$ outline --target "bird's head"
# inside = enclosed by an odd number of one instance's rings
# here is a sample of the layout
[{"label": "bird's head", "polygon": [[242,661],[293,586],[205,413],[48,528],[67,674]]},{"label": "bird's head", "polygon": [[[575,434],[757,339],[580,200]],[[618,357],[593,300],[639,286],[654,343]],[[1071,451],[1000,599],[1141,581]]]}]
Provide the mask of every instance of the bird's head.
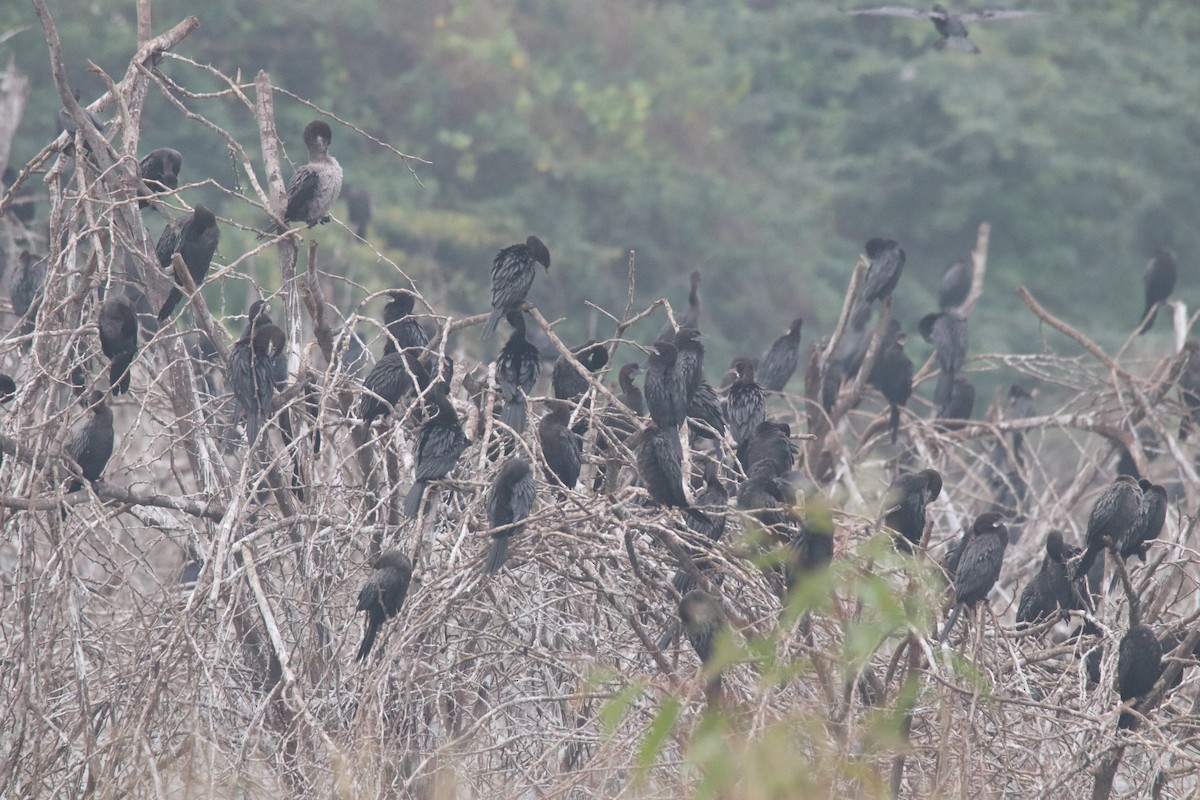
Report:
[{"label": "bird's head", "polygon": [[975,521],[973,527],[973,531],[975,535],[995,534],[1001,532],[1007,533],[1004,523],[1004,517],[1000,512],[990,511],[980,515]]},{"label": "bird's head", "polygon": [[937,312],[933,312],[922,317],[918,325],[918,329],[922,336],[927,342],[931,341],[933,330],[936,323],[943,315]]},{"label": "bird's head", "polygon": [[526,247],[528,248],[530,255],[548,271],[551,261],[549,250],[542,240],[536,236],[530,235],[526,241]]},{"label": "bird's head", "polygon": [[330,126],[325,122],[321,120],[313,120],[305,128],[303,136],[305,144],[311,151],[314,150],[322,151],[326,150],[331,143],[332,139],[332,132]]}]

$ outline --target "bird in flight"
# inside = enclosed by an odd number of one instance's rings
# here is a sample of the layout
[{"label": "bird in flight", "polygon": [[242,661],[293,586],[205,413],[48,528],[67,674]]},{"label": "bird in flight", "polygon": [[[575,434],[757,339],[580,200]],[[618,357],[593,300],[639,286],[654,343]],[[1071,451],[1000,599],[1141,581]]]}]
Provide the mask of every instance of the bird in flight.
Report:
[{"label": "bird in flight", "polygon": [[893,6],[879,8],[850,11],[852,16],[889,16],[931,20],[942,38],[935,46],[977,54],[982,51],[969,39],[966,23],[970,23],[1021,18],[1036,15],[1041,12],[1010,10],[989,10],[960,14],[951,14],[943,5],[935,4],[929,12],[907,7]]}]

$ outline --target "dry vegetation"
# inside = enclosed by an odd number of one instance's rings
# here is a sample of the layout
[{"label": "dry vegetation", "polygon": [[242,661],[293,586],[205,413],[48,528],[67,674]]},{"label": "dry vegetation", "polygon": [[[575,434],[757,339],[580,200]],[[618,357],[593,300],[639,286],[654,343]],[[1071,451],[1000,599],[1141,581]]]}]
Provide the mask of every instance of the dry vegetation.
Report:
[{"label": "dry vegetation", "polygon": [[[494,473],[488,366],[466,360],[453,334],[480,321],[424,314],[440,348],[458,361],[454,398],[474,443],[419,525],[402,520],[398,510],[409,484],[414,407],[372,443],[353,422],[360,378],[340,365],[348,330],[378,330],[366,297],[340,311],[325,299],[336,279],[322,274],[315,242],[302,252],[291,236],[260,247],[278,255],[293,388],[281,398],[307,431],[320,427],[327,445],[315,456],[308,436],[297,437],[305,499],[283,485],[294,456],[273,439],[265,468],[247,458],[221,384],[223,367],[188,355],[185,320],[148,331],[133,372],[133,393],[114,401],[118,442],[102,483],[65,498],[62,442],[86,412],[70,389],[72,367],[85,364],[88,384],[107,380],[95,330],[97,287],[138,286],[157,308],[171,282],[159,272],[134,198],[139,109],[147,91],[160,91],[195,121],[198,99],[154,69],[169,54],[197,23],[187,20],[145,45],[97,107],[117,110],[105,142],[84,126],[93,154],[60,197],[52,167],[49,237],[3,218],[7,295],[25,270],[14,254],[26,246],[46,254],[43,301],[28,314],[7,316],[0,363],[19,380],[19,398],[2,413],[0,483],[0,795],[53,797],[234,796],[722,797],[977,796],[1147,796],[1189,796],[1200,787],[1196,671],[1173,662],[1184,677],[1137,731],[1116,732],[1115,646],[1127,625],[1128,596],[1117,587],[1096,612],[1105,638],[1066,639],[1066,624],[1014,631],[1015,596],[1039,565],[1046,531],[1058,527],[1079,543],[1089,508],[1122,447],[1177,498],[1148,564],[1129,565],[1143,618],[1160,634],[1193,630],[1198,614],[1191,535],[1197,488],[1192,448],[1175,436],[1181,409],[1174,387],[1182,356],[1143,361],[1112,357],[1022,295],[1047,332],[1044,352],[1026,356],[978,355],[971,370],[1005,369],[1065,400],[1033,419],[983,421],[949,433],[907,411],[898,447],[887,445],[879,398],[860,384],[846,388],[830,419],[809,394],[775,399],[773,413],[812,435],[801,444],[809,500],[835,508],[837,553],[829,575],[811,579],[785,609],[772,568],[746,557],[734,534],[716,559],[720,596],[736,632],[727,648],[724,710],[707,715],[697,662],[686,644],[657,649],[677,605],[669,585],[686,535],[680,516],[641,506],[637,488],[591,492],[599,458],[590,454],[580,490],[559,501],[539,479],[539,504],[504,573],[489,579],[480,570],[487,540],[482,495]],[[942,587],[928,563],[1001,491],[1015,429],[1027,432],[1023,536],[1011,549],[989,613],[939,648],[930,634]],[[899,558],[875,521],[880,494],[898,468],[937,467],[947,480],[928,531],[930,560]],[[390,545],[414,555],[415,576],[406,604],[364,666],[351,661],[362,628],[352,610],[371,557]],[[284,187],[268,75],[218,94],[259,122],[262,165],[224,131],[254,206],[279,208]],[[183,318],[212,335],[222,355],[241,319],[214,319],[197,294]],[[641,356],[622,334],[655,307],[610,314],[615,363]],[[208,281],[250,280],[251,256],[223,251]],[[45,8],[39,3],[63,101],[77,118]],[[811,347],[806,385],[816,388],[841,329],[826,347]],[[20,182],[40,179],[66,136],[22,168]],[[984,286],[988,229],[976,246],[974,307]],[[1089,686],[1081,656],[1102,645],[1101,682]],[[320,388],[322,410],[313,418],[299,398],[307,381]],[[1163,452],[1152,464],[1134,429],[1152,430]],[[566,352],[541,313],[534,314],[560,352]],[[178,214],[182,197],[169,196],[165,213]],[[610,390],[595,382],[598,407]]]}]

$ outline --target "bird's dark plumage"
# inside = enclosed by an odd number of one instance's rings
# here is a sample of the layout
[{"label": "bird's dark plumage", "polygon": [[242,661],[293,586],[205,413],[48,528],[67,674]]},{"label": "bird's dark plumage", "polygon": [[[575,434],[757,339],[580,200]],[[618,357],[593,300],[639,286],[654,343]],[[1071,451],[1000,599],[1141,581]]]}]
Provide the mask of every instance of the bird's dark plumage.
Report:
[{"label": "bird's dark plumage", "polygon": [[892,444],[896,442],[900,421],[900,408],[905,406],[912,393],[913,373],[913,364],[905,351],[906,336],[902,332],[884,343],[875,361],[868,382],[881,392],[888,401],[890,410],[889,424]]},{"label": "bird's dark plumage", "polygon": [[547,470],[547,481],[572,490],[578,481],[581,468],[582,440],[578,434],[571,430],[569,423],[573,405],[569,402],[555,399],[545,401],[549,411],[540,421],[538,427],[538,436]]},{"label": "bird's dark plumage", "polygon": [[621,367],[618,378],[620,390],[618,399],[635,414],[640,416],[646,414],[644,397],[642,391],[634,382],[636,378],[642,371],[641,365],[629,362]]},{"label": "bird's dark plumage", "polygon": [[1142,492],[1136,480],[1129,476],[1121,476],[1106,488],[1094,504],[1089,517],[1084,553],[1073,574],[1075,578],[1087,573],[1097,555],[1104,550],[1106,537],[1117,548],[1129,533],[1137,519],[1142,501]]},{"label": "bird's dark plumage", "polygon": [[938,427],[944,430],[955,430],[961,428],[972,415],[977,391],[966,377],[959,375],[954,378],[951,388],[948,402],[938,410]]},{"label": "bird's dark plumage", "polygon": [[946,312],[956,310],[969,296],[973,281],[973,268],[970,261],[956,261],[947,267],[944,272],[939,287],[939,311]]},{"label": "bird's dark plumage", "polygon": [[405,514],[412,519],[418,516],[425,489],[430,481],[443,479],[448,475],[470,443],[463,430],[456,412],[450,400],[446,384],[439,382],[430,389],[429,394],[436,410],[433,416],[422,425],[416,436],[416,459],[414,483],[405,501]]},{"label": "bird's dark plumage", "polygon": [[[555,363],[552,373],[551,383],[555,398],[562,400],[574,399],[586,393],[590,386],[587,378],[581,374],[570,360],[560,356]],[[596,373],[608,363],[608,350],[593,339],[585,344],[571,351],[583,367],[592,373]]]},{"label": "bird's dark plumage", "polygon": [[375,419],[390,414],[401,398],[413,391],[420,382],[429,380],[428,372],[419,361],[413,350],[395,352],[385,356],[377,362],[363,383],[364,390],[360,406],[360,414],[365,428],[369,428]]},{"label": "bird's dark plumage", "polygon": [[795,463],[796,449],[790,437],[790,426],[786,423],[765,420],[757,426],[753,436],[737,450],[737,459],[748,476],[762,463],[767,474],[778,477],[792,469]]},{"label": "bird's dark plumage", "polygon": [[704,348],[701,342],[702,335],[698,329],[690,328],[680,328],[673,340],[676,348],[677,358],[677,369],[682,377],[688,399],[692,397],[703,378],[703,364]]},{"label": "bird's dark plumage", "polygon": [[926,524],[928,504],[940,496],[943,484],[940,473],[932,469],[926,469],[919,472],[899,475],[892,483],[885,494],[881,510],[884,524],[898,535],[895,539],[897,549],[903,552],[911,552],[913,547],[921,542]]},{"label": "bird's dark plumage", "polygon": [[272,409],[273,399],[280,381],[279,369],[281,362],[286,371],[286,363],[282,359],[286,344],[284,331],[254,313],[242,337],[231,347],[227,369],[227,379],[238,405],[246,416],[246,431],[247,443],[253,446]]},{"label": "bird's dark plumage", "polygon": [[5,403],[9,402],[14,398],[17,388],[16,384],[13,378],[5,374],[0,373],[0,403]]},{"label": "bird's dark plumage", "polygon": [[644,394],[646,405],[652,420],[662,429],[676,429],[685,421],[688,406],[687,389],[684,377],[677,367],[677,350],[672,342],[661,341],[651,347],[651,351],[645,371],[644,384]]},{"label": "bird's dark plumage", "polygon": [[[192,212],[170,222],[164,229],[156,245],[155,253],[161,267],[170,271],[172,258],[175,252],[180,254],[195,284],[199,288],[205,279],[218,245],[220,233],[215,216],[205,205],[197,204]],[[158,315],[158,322],[163,322],[169,317],[183,296],[180,289],[172,288]]]},{"label": "bird's dark plumage", "polygon": [[[175,190],[178,186],[178,177],[182,166],[183,158],[180,152],[170,148],[159,148],[146,155],[139,164],[139,175],[144,185],[144,195],[153,195]],[[145,208],[150,205],[150,199],[139,198],[139,208]]]},{"label": "bird's dark plumage", "polygon": [[410,348],[425,348],[430,340],[427,332],[412,315],[416,297],[413,293],[406,290],[394,290],[389,293],[390,299],[383,309],[383,319],[387,333],[383,353],[384,357],[399,350]]},{"label": "bird's dark plumage", "polygon": [[905,253],[894,240],[878,238],[873,238],[866,243],[865,249],[869,262],[854,305],[851,312],[851,324],[857,330],[863,330],[869,320],[872,303],[889,298],[897,285],[904,268],[906,258]]},{"label": "bird's dark plumage", "polygon": [[1151,483],[1148,479],[1141,479],[1138,486],[1142,491],[1138,514],[1125,537],[1119,543],[1121,555],[1127,559],[1135,555],[1144,563],[1148,548],[1158,537],[1165,523],[1168,503],[1166,490],[1163,486]]},{"label": "bird's dark plumage", "polygon": [[101,306],[98,325],[102,352],[110,361],[109,378],[112,395],[118,395],[129,392],[130,383],[130,367],[138,349],[138,325],[136,316],[130,303],[124,296],[112,295]]},{"label": "bird's dark plumage", "polygon": [[691,518],[704,527],[712,522],[705,515],[691,507],[684,492],[682,470],[682,450],[676,430],[662,431],[652,424],[643,433],[637,452],[637,469],[641,483],[653,500],[663,506],[681,508]]},{"label": "bird's dark plumage", "polygon": [[[698,271],[693,271],[689,276],[690,286],[688,301],[688,308],[676,318],[678,329],[698,327],[701,308],[701,298],[699,288],[702,274]],[[672,328],[669,318],[664,324],[657,337],[658,341],[671,341],[677,329]]]},{"label": "bird's dark plumage", "polygon": [[[1161,674],[1163,653],[1161,643],[1149,628],[1141,624],[1132,626],[1119,643],[1116,688],[1122,701],[1137,700],[1149,693]],[[1122,729],[1134,729],[1139,721],[1133,714],[1122,712],[1117,726]]]},{"label": "bird's dark plumage", "polygon": [[678,612],[684,634],[693,648],[702,664],[706,678],[706,695],[710,703],[719,703],[722,688],[721,674],[714,660],[716,645],[718,638],[727,625],[724,613],[717,599],[703,590],[693,589],[680,600]]},{"label": "bird's dark plumage", "polygon": [[514,330],[496,359],[496,378],[501,400],[500,420],[519,434],[523,433],[527,423],[527,398],[537,380],[541,364],[539,350],[527,340],[524,316],[521,311],[510,311],[505,317]]},{"label": "bird's dark plumage", "polygon": [[721,405],[714,389],[706,380],[701,379],[696,389],[691,396],[687,412],[690,435],[695,438],[709,439],[719,442],[724,435],[726,428]]},{"label": "bird's dark plumage", "polygon": [[943,409],[949,406],[954,379],[965,363],[968,346],[968,324],[966,318],[954,312],[938,312],[927,315],[920,320],[919,327],[922,337],[933,346],[940,371],[934,395],[934,402],[939,408]]},{"label": "bird's dark plumage", "polygon": [[482,329],[481,338],[486,340],[493,335],[501,317],[524,302],[535,278],[537,263],[548,270],[551,262],[548,248],[538,237],[530,235],[524,244],[515,244],[500,250],[493,260],[492,271],[492,310]]},{"label": "bird's dark plumage", "polygon": [[1063,611],[1074,609],[1073,593],[1066,563],[1072,555],[1073,548],[1066,546],[1061,532],[1056,530],[1048,533],[1044,557],[1039,571],[1021,593],[1016,618],[1019,629],[1051,618]]},{"label": "bird's dark plumage", "polygon": [[1145,307],[1138,333],[1143,335],[1152,328],[1156,318],[1158,305],[1167,300],[1174,289],[1177,280],[1178,270],[1177,258],[1174,252],[1167,248],[1159,248],[1155,255],[1146,265],[1143,276]]},{"label": "bird's dark plumage", "polygon": [[751,470],[747,479],[739,486],[736,499],[736,507],[750,516],[763,528],[765,534],[779,545],[791,540],[794,527],[783,506],[790,500],[785,493],[772,464],[765,460],[757,463]]},{"label": "bird's dark plumage", "polygon": [[[503,464],[490,488],[486,501],[489,527],[493,529],[521,522],[527,518],[532,509],[536,492],[533,473],[529,462],[517,455],[510,458]],[[491,546],[485,564],[485,572],[492,573],[499,571],[507,557],[509,539],[522,530],[523,526],[518,525],[506,530],[493,533]]]},{"label": "bird's dark plumage", "polygon": [[320,120],[314,120],[305,127],[303,136],[308,152],[309,162],[297,169],[288,185],[284,223],[303,222],[310,228],[329,221],[330,210],[340,194],[343,180],[343,170],[337,160],[327,152],[332,139],[332,131],[328,124]]},{"label": "bird's dark plumage", "polygon": [[851,16],[889,16],[931,20],[941,38],[936,45],[939,49],[950,49],[977,55],[981,50],[969,39],[966,23],[982,22],[1013,19],[1037,14],[1039,12],[1007,10],[987,10],[963,14],[950,14],[945,7],[939,4],[934,4],[929,12],[906,7],[888,7],[850,11]]},{"label": "bird's dark plumage", "polygon": [[766,397],[763,387],[757,382],[753,362],[747,358],[737,358],[732,365],[738,377],[729,389],[726,401],[726,419],[732,438],[739,447],[745,444],[754,434],[759,424],[764,421],[766,414]]},{"label": "bird's dark plumage", "polygon": [[[705,466],[705,488],[695,496],[693,505],[710,521],[706,524],[691,516],[687,517],[687,524],[690,529],[706,538],[704,549],[690,547],[689,554],[698,570],[705,573],[710,567],[706,554],[715,542],[719,541],[725,532],[729,494],[720,478],[720,464],[714,460],[708,460]],[[681,595],[686,593],[695,586],[695,581],[686,571],[679,569],[673,577],[672,584]]]},{"label": "bird's dark plumage", "polygon": [[786,332],[774,341],[761,357],[756,373],[759,382],[766,391],[781,392],[793,375],[799,362],[799,347],[801,338],[802,318],[797,317]]},{"label": "bird's dark plumage", "polygon": [[408,557],[398,550],[389,550],[381,554],[374,563],[374,572],[370,580],[360,591],[356,611],[367,613],[366,628],[362,642],[356,656],[356,661],[362,662],[369,656],[375,640],[384,622],[397,615],[406,598],[412,574],[412,564]]},{"label": "bird's dark plumage", "polygon": [[[92,404],[88,419],[83,425],[66,443],[66,451],[79,466],[84,479],[90,482],[98,481],[102,475],[113,452],[114,443],[113,413],[105,401],[105,393],[96,391],[91,395]],[[82,482],[73,479],[68,486],[68,494],[82,488]]]},{"label": "bird's dark plumage", "polygon": [[367,230],[373,215],[374,198],[372,193],[364,187],[363,186],[346,187],[344,194],[347,203],[348,217],[351,224],[355,226],[356,235],[360,238],[365,239],[367,235]]},{"label": "bird's dark plumage", "polygon": [[971,537],[963,547],[954,577],[955,607],[938,640],[943,642],[951,631],[963,607],[972,607],[985,600],[999,576],[1003,563],[1004,554],[1008,544],[1008,532],[1001,515],[995,512],[986,512],[975,520]]}]

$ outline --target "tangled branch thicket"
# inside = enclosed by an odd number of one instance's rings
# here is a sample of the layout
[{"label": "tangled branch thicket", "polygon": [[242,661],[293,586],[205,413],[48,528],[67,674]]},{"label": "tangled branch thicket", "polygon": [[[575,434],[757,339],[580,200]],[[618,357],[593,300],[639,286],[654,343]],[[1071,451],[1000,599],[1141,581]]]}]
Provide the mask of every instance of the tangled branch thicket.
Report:
[{"label": "tangled branch thicket", "polygon": [[[983,796],[1190,795],[1200,786],[1197,679],[1189,657],[1174,658],[1137,730],[1117,731],[1113,673],[1131,596],[1160,636],[1194,630],[1199,615],[1191,538],[1197,489],[1193,445],[1174,434],[1183,409],[1174,388],[1188,351],[1151,362],[1111,356],[1022,293],[1047,333],[1041,354],[976,356],[970,369],[1015,372],[1064,400],[1046,416],[939,426],[906,409],[899,446],[887,444],[886,408],[858,377],[826,415],[818,398],[864,265],[856,269],[838,327],[828,344],[810,347],[804,394],[773,398],[773,415],[808,433],[800,464],[809,503],[834,509],[836,556],[828,573],[809,578],[786,605],[777,571],[730,534],[699,582],[719,596],[736,633],[725,651],[724,703],[708,712],[697,660],[685,646],[658,647],[676,615],[671,577],[695,542],[679,514],[645,506],[627,464],[612,493],[593,490],[604,418],[590,413],[615,398],[601,380],[591,378],[586,470],[577,490],[556,494],[538,475],[540,499],[505,571],[491,578],[480,569],[488,542],[484,495],[495,473],[494,368],[470,362],[455,334],[483,320],[423,314],[437,332],[430,346],[456,362],[452,394],[473,444],[417,523],[402,518],[419,401],[369,440],[355,417],[362,379],[346,356],[353,332],[374,324],[361,291],[321,271],[316,241],[301,251],[295,233],[275,238],[212,269],[207,284],[246,280],[266,297],[254,277],[255,260],[276,252],[289,350],[289,386],[275,404],[299,423],[289,448],[273,437],[261,462],[241,440],[222,376],[234,317],[215,319],[178,262],[188,293],[184,318],[211,338],[217,355],[204,358],[183,321],[159,326],[145,313],[131,393],[113,401],[118,443],[101,482],[66,496],[64,441],[88,412],[73,384],[108,389],[96,331],[99,291],[137,291],[156,309],[173,283],[158,267],[137,203],[139,118],[146,92],[159,91],[185,119],[224,137],[250,195],[204,180],[156,198],[153,208],[176,216],[189,189],[204,184],[258,209],[220,223],[228,232],[283,206],[284,185],[269,76],[244,84],[171,52],[199,23],[193,17],[143,45],[124,76],[90,110],[116,109],[106,132],[92,129],[72,96],[46,6],[36,0],[62,101],[80,128],[74,177],[63,180],[65,133],[27,164],[0,204],[3,211],[43,169],[51,191],[48,233],[28,229],[10,213],[1,220],[9,298],[36,286],[36,299],[8,316],[0,363],[18,378],[19,396],[2,419],[0,483],[0,783],[11,796],[334,796],[632,797]],[[1050,528],[1080,542],[1091,502],[1122,453],[1178,497],[1148,564],[1130,567],[1134,594],[1110,590],[1092,617],[1103,635],[1068,638],[1061,622],[1018,632],[1012,622],[1016,595],[1036,569]],[[975,514],[1002,503],[1022,530],[986,611],[942,649],[931,634],[944,589],[932,564]],[[937,468],[947,484],[926,531],[929,556],[899,557],[876,520],[880,495],[897,469]],[[413,556],[414,582],[399,617],[386,626],[375,657],[355,665],[355,601],[374,555],[396,546]],[[247,148],[203,110],[216,103],[236,109],[259,128],[263,175]],[[635,314],[631,254],[629,305],[613,321],[607,347],[642,357],[624,333],[663,302]],[[962,310],[969,313],[984,287],[988,228],[982,225],[974,257],[976,283]],[[891,310],[886,305],[859,376],[868,375]],[[186,75],[220,79],[222,91],[190,92]],[[538,310],[531,313],[561,356],[570,353]],[[326,299],[332,289],[358,300],[345,315]],[[1100,653],[1100,682],[1088,682],[1085,656]],[[1008,433],[1025,432],[1024,458],[1016,459]],[[538,464],[536,437],[518,445]],[[303,499],[291,487],[291,465],[297,464]],[[325,443],[318,455],[307,433],[319,429]],[[730,527],[752,527],[730,509]],[[1180,340],[1193,321],[1178,317]]]}]

